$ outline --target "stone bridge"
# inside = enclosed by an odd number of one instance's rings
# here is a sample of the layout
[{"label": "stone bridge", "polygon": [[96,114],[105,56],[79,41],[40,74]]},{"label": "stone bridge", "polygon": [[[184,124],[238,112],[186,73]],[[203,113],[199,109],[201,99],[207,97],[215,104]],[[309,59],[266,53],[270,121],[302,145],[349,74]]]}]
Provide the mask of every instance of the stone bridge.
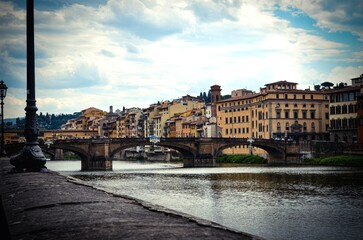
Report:
[{"label": "stone bridge", "polygon": [[[81,169],[84,171],[97,170],[112,170],[112,160],[114,155],[124,149],[137,146],[152,145],[149,138],[118,138],[116,139],[85,139],[63,140],[57,140],[50,144],[39,144],[44,152],[54,155],[57,149],[61,149],[73,152],[81,158],[82,165]],[[156,145],[166,147],[177,150],[183,155],[183,163],[184,167],[211,167],[216,166],[216,157],[222,154],[223,149],[241,145],[251,145],[247,138],[160,138],[159,142],[155,143]],[[254,139],[253,146],[263,149],[269,154],[268,160],[268,164],[293,162],[297,159],[301,157],[299,145],[293,143],[277,142],[273,140],[263,139]],[[22,145],[18,143],[17,147],[8,145],[6,147],[7,152],[13,154],[20,150]]]}]

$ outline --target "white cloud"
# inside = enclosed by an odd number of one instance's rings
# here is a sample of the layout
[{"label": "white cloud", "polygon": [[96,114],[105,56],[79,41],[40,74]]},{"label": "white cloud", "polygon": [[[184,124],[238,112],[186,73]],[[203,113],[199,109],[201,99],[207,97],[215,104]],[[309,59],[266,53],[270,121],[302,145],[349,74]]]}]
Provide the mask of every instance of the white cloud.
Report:
[{"label": "white cloud", "polygon": [[351,80],[349,79],[355,78],[359,76],[363,73],[363,66],[357,67],[342,67],[338,66],[333,69],[332,70],[329,75],[328,75],[326,80],[335,84],[338,83],[344,82],[345,83],[351,84]]},{"label": "white cloud", "polygon": [[[345,57],[347,46],[311,33],[304,29],[291,27],[289,21],[274,16],[275,3],[267,0],[252,1],[146,1],[119,1],[109,0],[107,4],[95,7],[75,4],[47,11],[38,9],[35,13],[36,23],[36,76],[38,107],[39,111],[52,113],[63,112],[72,113],[92,106],[107,110],[110,104],[119,109],[123,106],[132,107],[145,107],[159,100],[176,98],[186,94],[199,95],[199,92],[208,91],[210,85],[217,83],[221,85],[225,95],[234,89],[247,88],[257,91],[265,84],[273,81],[286,80],[298,82],[304,87],[322,80],[329,79],[328,73],[317,66],[309,66],[322,61],[349,61]],[[19,31],[6,35],[5,40],[0,39],[0,56],[7,60],[5,65],[0,58],[0,69],[6,69],[7,74],[18,81],[12,86],[17,89],[25,87],[25,64],[24,57],[14,57],[15,48],[24,47],[24,32],[20,31],[24,27],[24,12],[14,10],[8,2],[5,8],[10,12],[15,12],[12,23]],[[12,101],[15,107],[15,98],[25,103],[24,95],[17,91],[13,91]],[[352,54],[350,61],[358,63],[362,53],[358,52]],[[306,12],[313,11],[306,6],[300,6]],[[22,115],[24,106],[16,107]],[[348,67],[340,70],[351,73]],[[0,30],[5,32],[5,28],[0,24]],[[12,116],[20,115],[13,111]]]},{"label": "white cloud", "polygon": [[331,31],[347,31],[359,36],[362,42],[363,40],[363,2],[360,0],[348,0],[350,1],[332,0],[327,1],[325,0],[314,0],[294,1],[282,0],[282,5],[286,10],[288,6],[292,6],[297,8],[304,12],[310,17],[316,20],[319,27],[328,29]]}]

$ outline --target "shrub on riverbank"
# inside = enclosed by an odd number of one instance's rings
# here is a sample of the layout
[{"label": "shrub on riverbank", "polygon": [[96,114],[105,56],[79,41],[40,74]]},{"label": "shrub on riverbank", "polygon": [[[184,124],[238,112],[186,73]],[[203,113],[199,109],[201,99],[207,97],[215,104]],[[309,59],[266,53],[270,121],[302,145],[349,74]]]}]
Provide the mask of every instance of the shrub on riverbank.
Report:
[{"label": "shrub on riverbank", "polygon": [[351,155],[342,155],[338,156],[332,156],[316,158],[306,159],[305,158],[304,163],[314,165],[318,165],[337,166],[348,166],[359,167],[363,167],[363,156]]},{"label": "shrub on riverbank", "polygon": [[217,158],[217,162],[220,163],[234,163],[253,164],[266,164],[267,162],[267,160],[262,157],[255,155],[223,155],[218,157]]}]

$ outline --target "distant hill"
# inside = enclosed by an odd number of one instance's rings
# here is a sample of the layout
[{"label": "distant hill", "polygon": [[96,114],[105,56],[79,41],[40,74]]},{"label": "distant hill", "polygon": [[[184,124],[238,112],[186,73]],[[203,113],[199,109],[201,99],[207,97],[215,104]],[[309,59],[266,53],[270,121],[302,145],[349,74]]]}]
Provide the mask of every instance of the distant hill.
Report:
[{"label": "distant hill", "polygon": [[4,121],[5,125],[6,123],[10,123],[15,124],[16,123],[16,119],[18,118],[8,118],[4,119]]},{"label": "distant hill", "polygon": [[[78,118],[81,114],[80,112],[76,112],[72,114],[47,114],[49,113],[43,114],[44,113],[37,114],[38,128],[41,130],[53,130],[60,129],[62,124],[64,124],[70,119]],[[5,125],[5,129],[10,130],[24,130],[25,124],[25,118],[23,117],[21,118],[12,118],[4,119]]]}]

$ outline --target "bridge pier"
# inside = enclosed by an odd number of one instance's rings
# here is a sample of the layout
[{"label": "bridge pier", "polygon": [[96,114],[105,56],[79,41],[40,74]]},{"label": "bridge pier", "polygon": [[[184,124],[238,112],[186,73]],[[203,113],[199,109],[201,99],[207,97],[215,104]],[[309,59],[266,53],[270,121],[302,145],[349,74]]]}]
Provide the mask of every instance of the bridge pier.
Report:
[{"label": "bridge pier", "polygon": [[203,157],[199,156],[201,157],[188,158],[184,158],[183,163],[183,167],[187,168],[198,167],[215,167],[216,165],[216,159],[211,156],[205,156]]},{"label": "bridge pier", "polygon": [[110,160],[104,157],[100,156],[98,157],[83,159],[81,161],[81,171],[112,171],[112,160]]},{"label": "bridge pier", "polygon": [[64,160],[64,153],[63,149],[55,149],[54,160]]},{"label": "bridge pier", "polygon": [[108,142],[101,143],[93,142],[88,145],[88,152],[87,157],[84,157],[81,161],[81,171],[112,171],[112,161],[110,157],[110,146]]}]

